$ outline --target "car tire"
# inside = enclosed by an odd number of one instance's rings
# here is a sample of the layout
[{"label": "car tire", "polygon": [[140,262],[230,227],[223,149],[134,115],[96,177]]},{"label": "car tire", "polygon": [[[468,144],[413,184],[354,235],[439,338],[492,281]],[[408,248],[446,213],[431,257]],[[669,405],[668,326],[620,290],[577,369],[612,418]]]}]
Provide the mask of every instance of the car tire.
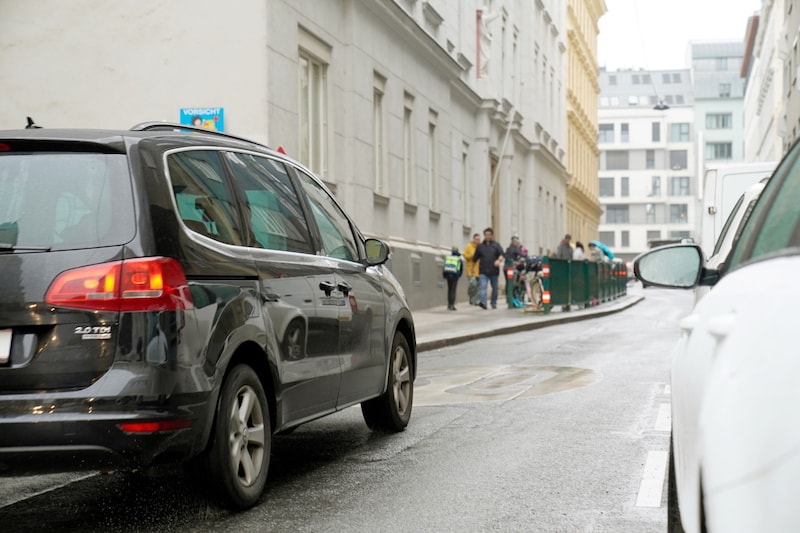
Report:
[{"label": "car tire", "polygon": [[226,505],[235,509],[243,509],[253,506],[261,496],[265,485],[269,466],[271,447],[271,428],[268,403],[261,381],[251,367],[241,364],[234,367],[225,378],[220,395],[209,447],[206,453],[206,468],[209,475],[208,480]]},{"label": "car tire", "polygon": [[388,381],[386,391],[379,397],[363,402],[361,406],[364,419],[369,428],[376,431],[396,432],[403,431],[409,422],[413,403],[413,370],[411,364],[411,353],[407,340],[401,333],[397,332],[394,337],[389,357]]},{"label": "car tire", "polygon": [[670,437],[669,458],[668,489],[667,500],[667,533],[685,533],[682,524],[678,500],[677,490],[677,486],[675,478],[675,470],[673,448],[672,440]]}]

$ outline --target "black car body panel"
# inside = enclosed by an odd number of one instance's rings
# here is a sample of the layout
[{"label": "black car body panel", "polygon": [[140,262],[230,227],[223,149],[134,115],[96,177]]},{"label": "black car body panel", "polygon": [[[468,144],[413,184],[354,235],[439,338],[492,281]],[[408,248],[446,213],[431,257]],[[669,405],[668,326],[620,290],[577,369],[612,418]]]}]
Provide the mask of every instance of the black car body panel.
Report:
[{"label": "black car body panel", "polygon": [[[339,220],[354,242],[345,257],[322,254],[331,230],[311,222],[320,208],[301,193],[293,206],[250,189],[259,171],[272,172],[285,192],[300,191],[309,184],[329,194],[319,180],[298,177],[309,172],[280,154],[247,141],[183,132],[37,130],[0,132],[0,195],[14,200],[0,200],[0,339],[11,338],[6,356],[0,344],[0,474],[40,468],[95,468],[108,464],[147,465],[195,457],[208,446],[222,385],[232,364],[246,363],[255,369],[269,397],[272,432],[278,432],[380,395],[387,391],[388,355],[396,331],[404,334],[411,348],[412,370],[416,369],[414,324],[401,289],[384,265],[367,266],[362,235],[342,213]],[[60,286],[56,280],[94,266],[119,265],[124,278],[126,265],[154,260],[179,265],[181,281],[175,289],[173,306],[93,309],[90,299],[108,297],[88,287],[95,281],[79,279],[90,300],[75,308],[69,299],[53,301],[51,293]],[[306,231],[262,218],[261,209],[308,222]],[[275,249],[264,239],[277,239],[283,244]],[[340,210],[330,195],[329,209]],[[30,185],[28,197],[18,191]],[[69,164],[77,168],[70,178]]]}]

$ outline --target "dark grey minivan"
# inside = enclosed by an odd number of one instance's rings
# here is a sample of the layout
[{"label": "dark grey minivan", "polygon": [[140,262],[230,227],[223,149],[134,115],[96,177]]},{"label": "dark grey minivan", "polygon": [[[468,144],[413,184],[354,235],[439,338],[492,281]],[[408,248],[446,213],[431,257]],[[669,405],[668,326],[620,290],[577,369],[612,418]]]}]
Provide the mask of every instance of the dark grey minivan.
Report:
[{"label": "dark grey minivan", "polygon": [[402,431],[410,420],[416,364],[415,327],[401,287],[385,265],[390,251],[383,241],[364,238],[321,181],[288,157],[245,139],[172,124],[146,123],[124,131],[33,129],[0,132],[0,475],[44,469],[140,467],[193,460],[204,467],[208,481],[228,505],[241,509],[256,504],[266,482],[272,435],[359,403],[367,425],[375,430]]}]

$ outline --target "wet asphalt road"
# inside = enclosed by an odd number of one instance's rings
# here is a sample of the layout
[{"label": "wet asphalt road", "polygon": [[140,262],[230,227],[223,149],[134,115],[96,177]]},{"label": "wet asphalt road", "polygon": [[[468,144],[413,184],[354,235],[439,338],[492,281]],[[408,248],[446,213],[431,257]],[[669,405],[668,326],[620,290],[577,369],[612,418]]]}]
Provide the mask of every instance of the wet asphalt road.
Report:
[{"label": "wet asphalt road", "polygon": [[358,407],[303,426],[292,434],[274,438],[269,482],[260,504],[247,512],[231,513],[211,501],[197,484],[173,472],[154,477],[139,477],[121,473],[97,474],[70,482],[76,475],[10,480],[0,478],[0,523],[3,531],[254,531],[427,531],[660,532],[666,529],[665,495],[653,506],[638,505],[647,453],[668,450],[668,432],[658,428],[663,405],[668,404],[669,352],[678,333],[677,321],[690,310],[692,293],[647,289],[645,301],[628,310],[602,318],[481,340],[421,354],[414,409],[409,429],[398,435],[373,434],[365,427]]}]

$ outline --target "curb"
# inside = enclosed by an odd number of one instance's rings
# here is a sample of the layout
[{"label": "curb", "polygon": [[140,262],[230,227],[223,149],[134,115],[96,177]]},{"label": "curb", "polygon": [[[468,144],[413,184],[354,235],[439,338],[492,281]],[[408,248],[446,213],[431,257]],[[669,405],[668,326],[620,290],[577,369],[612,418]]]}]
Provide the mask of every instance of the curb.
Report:
[{"label": "curb", "polygon": [[477,339],[532,330],[605,316],[626,310],[641,302],[645,298],[642,294],[632,298],[626,302],[604,310],[593,311],[583,314],[568,314],[541,321],[529,322],[471,333],[449,338],[417,342],[416,349],[417,353],[434,350],[463,343]]}]

